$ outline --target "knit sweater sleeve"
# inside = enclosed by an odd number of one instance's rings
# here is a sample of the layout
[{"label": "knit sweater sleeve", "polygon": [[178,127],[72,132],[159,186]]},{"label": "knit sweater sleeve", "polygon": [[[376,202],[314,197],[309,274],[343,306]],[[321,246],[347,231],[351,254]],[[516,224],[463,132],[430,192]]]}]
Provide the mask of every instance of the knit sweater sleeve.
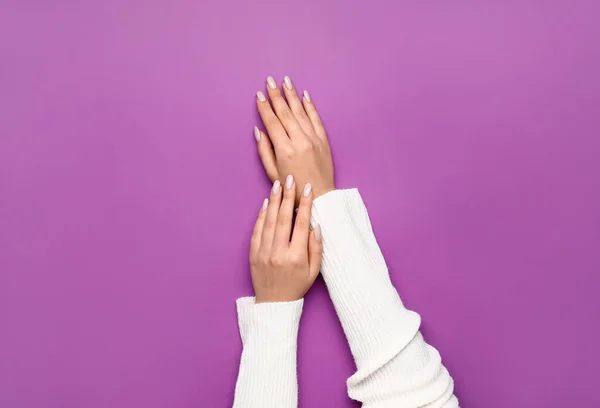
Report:
[{"label": "knit sweater sleeve", "polygon": [[294,302],[270,303],[255,304],[255,299],[251,297],[237,299],[238,322],[243,348],[233,406],[235,408],[297,408],[298,389],[296,368],[297,364],[297,338],[299,323],[302,311],[303,299]]},{"label": "knit sweater sleeve", "polygon": [[391,282],[386,264],[372,230],[368,214],[358,190],[335,190],[314,200],[311,224],[321,224],[324,248],[321,272],[349,343],[357,368],[356,373],[347,380],[349,397],[362,403],[364,408],[411,408],[415,407],[442,408],[458,408],[458,402],[453,393],[453,382],[436,349],[426,343],[419,331],[421,317],[416,313],[406,309]]}]

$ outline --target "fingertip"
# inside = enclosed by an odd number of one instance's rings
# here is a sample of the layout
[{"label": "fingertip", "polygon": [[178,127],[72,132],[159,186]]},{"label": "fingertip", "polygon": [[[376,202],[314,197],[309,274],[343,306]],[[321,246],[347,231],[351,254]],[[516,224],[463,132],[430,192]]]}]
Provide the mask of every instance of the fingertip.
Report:
[{"label": "fingertip", "polygon": [[260,215],[264,215],[268,207],[269,201],[269,199],[267,198],[265,198],[261,206],[261,208]]},{"label": "fingertip", "polygon": [[302,196],[302,201],[306,203],[307,204],[311,204],[313,199],[312,185],[310,183],[306,183],[303,189]]},{"label": "fingertip", "polygon": [[304,91],[303,101],[303,105],[306,112],[314,128],[317,135],[323,139],[327,140],[326,133],[322,122],[315,106],[310,95],[309,96],[308,91]]},{"label": "fingertip", "polygon": [[269,76],[267,79],[267,93],[271,101],[274,105],[278,102],[278,98],[280,98],[282,93],[276,82],[273,77]]},{"label": "fingertip", "polygon": [[293,176],[291,174],[286,177],[284,185],[284,193],[283,191],[284,200],[290,200],[294,202],[296,198],[296,184]]},{"label": "fingertip", "polygon": [[304,90],[303,95],[303,101],[304,99],[305,103],[310,104],[312,100],[311,99],[310,95],[307,90]]},{"label": "fingertip", "polygon": [[273,90],[277,89],[277,84],[273,77],[272,76],[268,76],[267,80],[266,80],[268,88],[272,90]]},{"label": "fingertip", "polygon": [[286,96],[286,98],[292,98],[296,100],[299,100],[299,98],[291,80],[289,76],[285,76],[287,77],[284,77],[284,80],[282,88]]},{"label": "fingertip", "polygon": [[309,183],[307,183],[304,188],[303,193],[304,197],[310,198],[312,195],[312,185]]},{"label": "fingertip", "polygon": [[254,126],[254,136],[256,140],[257,144],[261,139],[261,133],[257,126]]},{"label": "fingertip", "polygon": [[293,88],[293,84],[290,77],[289,76],[285,76],[284,79],[284,85],[286,89],[291,91]]},{"label": "fingertip", "polygon": [[258,126],[254,126],[254,136],[259,146],[263,145],[266,141],[266,146],[267,146],[271,147],[271,143],[268,134],[258,128]]},{"label": "fingertip", "polygon": [[287,175],[285,182],[285,189],[288,193],[289,194],[294,194],[294,189],[292,188],[296,185],[295,184],[293,175],[289,174],[290,175]]},{"label": "fingertip", "polygon": [[269,136],[264,132],[260,131],[256,125],[254,128],[254,136],[256,140],[257,146],[257,151],[266,173],[270,180],[273,181],[279,178],[277,169],[275,156]]},{"label": "fingertip", "polygon": [[280,195],[281,189],[281,184],[279,180],[275,180],[272,187],[271,192],[272,196],[277,197]]}]

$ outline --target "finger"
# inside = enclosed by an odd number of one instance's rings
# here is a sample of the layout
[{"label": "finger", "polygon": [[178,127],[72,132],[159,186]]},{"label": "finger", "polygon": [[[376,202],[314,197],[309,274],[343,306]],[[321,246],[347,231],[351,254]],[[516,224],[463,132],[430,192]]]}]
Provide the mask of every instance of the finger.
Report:
[{"label": "finger", "polygon": [[289,247],[294,209],[295,197],[295,183],[292,175],[288,175],[285,183],[282,202],[279,211],[273,246],[275,248],[287,248]]},{"label": "finger", "polygon": [[323,252],[322,233],[320,225],[317,225],[315,229],[311,232],[309,240],[308,248],[309,264],[309,270],[310,278],[314,281],[319,274],[322,258]]},{"label": "finger", "polygon": [[259,251],[263,231],[264,223],[266,216],[266,212],[268,205],[269,199],[265,198],[262,205],[257,218],[253,231],[251,239],[250,252],[255,253]]},{"label": "finger", "polygon": [[267,91],[272,104],[278,119],[285,129],[290,139],[303,136],[304,134],[301,130],[300,126],[283,97],[273,77],[269,76],[267,80]]},{"label": "finger", "polygon": [[271,195],[266,212],[263,230],[261,238],[261,247],[269,250],[272,246],[275,230],[277,223],[278,214],[281,201],[281,183],[276,179],[271,190]]},{"label": "finger", "polygon": [[303,130],[306,134],[311,136],[316,135],[312,124],[299,98],[291,80],[287,75],[284,79],[284,83],[283,90],[290,109]]},{"label": "finger", "polygon": [[291,142],[285,130],[272,109],[264,94],[260,90],[257,94],[257,109],[265,126],[270,139],[276,149],[279,146],[284,146]]},{"label": "finger", "polygon": [[306,184],[302,192],[302,198],[301,196],[292,238],[292,248],[299,250],[306,250],[308,241],[310,224],[310,218],[313,199],[312,188],[311,184]]},{"label": "finger", "polygon": [[279,179],[278,171],[276,165],[276,160],[275,156],[271,142],[266,134],[258,129],[255,125],[254,129],[254,133],[257,144],[258,153],[266,173],[271,181]]},{"label": "finger", "polygon": [[303,105],[306,112],[312,124],[316,134],[322,139],[327,140],[326,133],[324,127],[309,93],[305,89],[303,96]]}]

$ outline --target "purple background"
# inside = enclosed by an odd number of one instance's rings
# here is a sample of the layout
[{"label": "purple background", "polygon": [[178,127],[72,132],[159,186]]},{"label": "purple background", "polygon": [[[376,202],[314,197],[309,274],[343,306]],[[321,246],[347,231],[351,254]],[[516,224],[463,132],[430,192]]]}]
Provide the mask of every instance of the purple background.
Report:
[{"label": "purple background", "polygon": [[[325,121],[334,153],[338,187],[360,187],[394,281],[407,305],[422,314],[424,336],[439,349],[456,382],[456,392],[464,407],[600,407],[598,386],[600,297],[597,293],[600,282],[600,51],[597,1],[445,2],[312,0],[297,2],[267,1],[62,1],[2,1],[0,16],[0,406],[9,408],[56,407],[231,407],[241,349],[234,304],[237,297],[252,294],[247,263],[248,240],[255,214],[269,188],[256,154],[252,128],[258,121],[253,97],[268,75],[290,75],[300,89],[309,89]],[[345,379],[354,372],[351,356],[321,279],[306,298],[299,343],[300,407],[356,407],[346,396]]]}]

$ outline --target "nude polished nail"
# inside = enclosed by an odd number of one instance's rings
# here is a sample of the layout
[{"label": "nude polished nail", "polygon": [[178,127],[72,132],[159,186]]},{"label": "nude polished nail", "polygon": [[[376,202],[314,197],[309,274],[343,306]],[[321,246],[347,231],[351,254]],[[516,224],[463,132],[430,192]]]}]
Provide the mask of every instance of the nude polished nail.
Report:
[{"label": "nude polished nail", "polygon": [[293,85],[291,80],[289,76],[285,76],[284,79],[284,83],[286,87],[288,90],[292,90],[293,89]]},{"label": "nude polished nail", "polygon": [[303,94],[304,94],[304,100],[305,98],[306,102],[310,102],[309,103],[311,102],[311,98],[309,92],[305,90]]},{"label": "nude polished nail", "polygon": [[258,127],[255,126],[254,129],[254,135],[257,142],[259,142],[261,137],[260,132],[258,128]]},{"label": "nude polished nail", "polygon": [[274,89],[278,88],[277,87],[276,83],[273,77],[271,76],[270,75],[267,79],[267,83],[269,87],[269,88]]},{"label": "nude polished nail", "polygon": [[294,180],[292,175],[288,175],[286,178],[285,187],[288,191],[289,190],[292,188]]},{"label": "nude polished nail", "polygon": [[280,184],[279,180],[276,180],[273,185],[272,189],[272,193],[273,195],[277,195],[280,191],[281,183]]},{"label": "nude polished nail", "polygon": [[256,95],[257,95],[257,99],[261,102],[265,102],[266,100],[266,98],[264,94],[260,91],[258,91]]},{"label": "nude polished nail", "polygon": [[311,184],[309,182],[305,187],[303,193],[304,196],[307,197],[311,194],[312,188]]}]

